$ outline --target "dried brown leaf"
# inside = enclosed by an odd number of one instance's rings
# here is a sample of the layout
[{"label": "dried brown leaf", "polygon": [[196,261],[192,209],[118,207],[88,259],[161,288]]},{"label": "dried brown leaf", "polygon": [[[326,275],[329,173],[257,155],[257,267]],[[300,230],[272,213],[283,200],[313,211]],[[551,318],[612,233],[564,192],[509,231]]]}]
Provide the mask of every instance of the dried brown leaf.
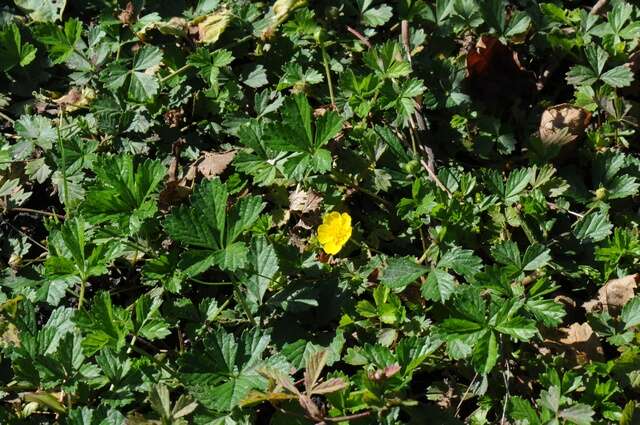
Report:
[{"label": "dried brown leaf", "polygon": [[235,157],[236,151],[230,151],[221,153],[211,152],[205,152],[204,156],[197,166],[197,169],[205,178],[210,179],[223,173]]},{"label": "dried brown leaf", "polygon": [[309,417],[316,421],[321,421],[324,416],[317,405],[315,403],[310,397],[302,393],[298,398],[300,406],[303,408]]},{"label": "dried brown leaf", "polygon": [[566,347],[575,357],[576,363],[584,363],[590,360],[601,360],[603,357],[603,350],[597,337],[594,333],[590,325],[586,322],[581,324],[576,322],[572,324],[567,328],[560,329],[566,335],[562,338],[558,342]]},{"label": "dried brown leaf", "polygon": [[327,350],[322,350],[316,352],[309,357],[304,375],[305,390],[309,395],[318,380],[321,373],[326,363],[327,355]]},{"label": "dried brown leaf", "polygon": [[304,214],[307,213],[319,210],[321,203],[323,199],[321,195],[313,191],[305,191],[301,189],[296,189],[290,193],[289,198],[289,209],[292,211],[298,211]]},{"label": "dried brown leaf", "polygon": [[539,133],[541,141],[547,145],[559,145],[563,146],[571,143],[583,136],[586,128],[590,124],[591,114],[585,109],[566,103],[553,106],[545,110],[542,115],[539,127]]},{"label": "dried brown leaf", "polygon": [[312,390],[310,394],[327,394],[335,392],[340,390],[346,388],[347,384],[342,379],[338,378],[334,378],[327,381],[322,382],[316,385]]},{"label": "dried brown leaf", "polygon": [[618,313],[627,302],[633,298],[637,287],[638,280],[640,279],[640,274],[633,274],[608,281],[604,286],[599,289],[597,298],[588,301],[583,304],[583,308],[589,312],[602,310],[614,313]]}]

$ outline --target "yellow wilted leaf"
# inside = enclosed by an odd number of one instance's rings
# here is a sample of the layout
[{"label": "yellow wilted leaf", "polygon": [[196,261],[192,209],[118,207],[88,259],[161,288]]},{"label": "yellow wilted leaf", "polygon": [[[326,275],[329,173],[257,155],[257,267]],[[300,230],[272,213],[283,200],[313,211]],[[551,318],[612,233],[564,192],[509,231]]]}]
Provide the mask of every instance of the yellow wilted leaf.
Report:
[{"label": "yellow wilted leaf", "polygon": [[199,39],[198,41],[202,43],[213,44],[218,40],[227,27],[230,21],[231,15],[230,11],[224,7],[211,14],[202,16],[197,18],[192,21],[192,25],[197,25]]}]

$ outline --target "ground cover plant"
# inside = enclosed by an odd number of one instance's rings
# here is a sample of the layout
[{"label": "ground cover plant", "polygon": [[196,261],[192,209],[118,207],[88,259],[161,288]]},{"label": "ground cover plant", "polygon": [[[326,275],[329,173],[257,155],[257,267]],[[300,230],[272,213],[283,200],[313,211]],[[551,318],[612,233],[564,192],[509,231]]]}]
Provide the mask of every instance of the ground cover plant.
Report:
[{"label": "ground cover plant", "polygon": [[176,424],[640,424],[640,233],[640,168],[637,103],[640,98],[640,8],[631,1],[425,0],[226,1],[4,0],[0,6],[0,424],[62,424],[73,425]]}]

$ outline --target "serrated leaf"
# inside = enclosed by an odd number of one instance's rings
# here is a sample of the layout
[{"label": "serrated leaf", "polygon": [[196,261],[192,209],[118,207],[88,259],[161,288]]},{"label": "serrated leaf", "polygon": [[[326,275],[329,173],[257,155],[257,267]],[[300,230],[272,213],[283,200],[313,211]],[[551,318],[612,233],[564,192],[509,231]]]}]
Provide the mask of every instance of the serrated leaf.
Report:
[{"label": "serrated leaf", "polygon": [[617,88],[626,87],[630,85],[634,79],[634,75],[632,71],[628,67],[624,65],[619,66],[611,69],[600,76],[603,82],[604,82],[610,86]]},{"label": "serrated leaf", "polygon": [[475,369],[479,374],[486,375],[495,367],[498,359],[498,343],[496,335],[493,331],[487,331],[476,343],[472,355],[472,363]]},{"label": "serrated leaf", "polygon": [[551,259],[550,250],[544,246],[540,244],[533,244],[528,247],[524,254],[522,258],[522,269],[525,271],[531,271],[539,269],[545,266]]},{"label": "serrated leaf", "polygon": [[429,272],[429,274],[424,284],[422,285],[421,290],[422,295],[427,299],[443,303],[449,299],[455,288],[455,281],[453,276],[444,270],[436,268]]},{"label": "serrated leaf", "polygon": [[625,324],[625,329],[640,325],[640,296],[636,296],[630,301],[625,304],[621,312],[620,318]]},{"label": "serrated leaf", "polygon": [[495,328],[498,332],[507,334],[516,339],[522,341],[526,341],[532,338],[537,333],[537,329],[534,322],[523,317],[515,317],[498,324]]},{"label": "serrated leaf", "polygon": [[611,232],[613,226],[609,221],[607,214],[601,211],[595,211],[583,217],[580,221],[576,223],[573,230],[576,237],[581,241],[598,242],[606,238]]},{"label": "serrated leaf", "polygon": [[383,4],[378,7],[374,8],[370,8],[362,14],[362,19],[365,24],[371,27],[375,27],[383,25],[390,20],[393,15],[393,9],[389,6],[387,4]]},{"label": "serrated leaf", "polygon": [[589,405],[579,403],[574,405],[567,408],[562,409],[557,415],[562,418],[567,420],[576,425],[588,425],[592,424],[595,412]]},{"label": "serrated leaf", "polygon": [[428,272],[429,269],[416,263],[411,257],[400,257],[396,258],[388,259],[388,266],[384,271],[381,281],[385,286],[395,290],[401,290]]},{"label": "serrated leaf", "polygon": [[480,271],[482,267],[482,261],[479,257],[475,256],[472,250],[461,249],[461,248],[455,246],[448,250],[441,258],[438,263],[437,268],[442,269],[453,269],[457,274],[468,277],[471,277]]}]

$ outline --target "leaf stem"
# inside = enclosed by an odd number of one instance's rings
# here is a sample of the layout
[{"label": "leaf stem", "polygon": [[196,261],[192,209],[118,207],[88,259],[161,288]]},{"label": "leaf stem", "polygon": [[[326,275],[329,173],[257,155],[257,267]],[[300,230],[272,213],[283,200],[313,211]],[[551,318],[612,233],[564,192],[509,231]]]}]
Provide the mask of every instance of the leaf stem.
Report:
[{"label": "leaf stem", "polygon": [[80,289],[78,299],[77,311],[78,310],[82,309],[85,297],[86,279],[82,279],[80,285]]},{"label": "leaf stem", "polygon": [[66,206],[68,200],[68,188],[66,170],[66,155],[61,135],[61,129],[63,122],[64,111],[61,106],[59,112],[60,117],[59,120],[59,124],[56,129],[57,131],[57,139],[60,151],[61,158],[62,164],[63,190],[64,198],[64,205]]},{"label": "leaf stem", "polygon": [[171,73],[164,77],[160,79],[160,83],[164,83],[174,77],[188,70],[194,66],[188,62],[187,64],[178,69],[171,72]]},{"label": "leaf stem", "polygon": [[11,123],[12,124],[16,123],[14,122],[16,121],[4,113],[0,111],[0,118],[2,118]]},{"label": "leaf stem", "polygon": [[324,42],[321,42],[321,49],[323,61],[324,68],[328,86],[331,102],[332,108],[335,109],[336,107],[331,72],[329,65],[329,60]]},{"label": "leaf stem", "polygon": [[248,305],[247,305],[245,300],[239,290],[237,286],[235,286],[234,289],[234,294],[249,320],[254,326],[257,325],[255,319],[251,313]]}]

